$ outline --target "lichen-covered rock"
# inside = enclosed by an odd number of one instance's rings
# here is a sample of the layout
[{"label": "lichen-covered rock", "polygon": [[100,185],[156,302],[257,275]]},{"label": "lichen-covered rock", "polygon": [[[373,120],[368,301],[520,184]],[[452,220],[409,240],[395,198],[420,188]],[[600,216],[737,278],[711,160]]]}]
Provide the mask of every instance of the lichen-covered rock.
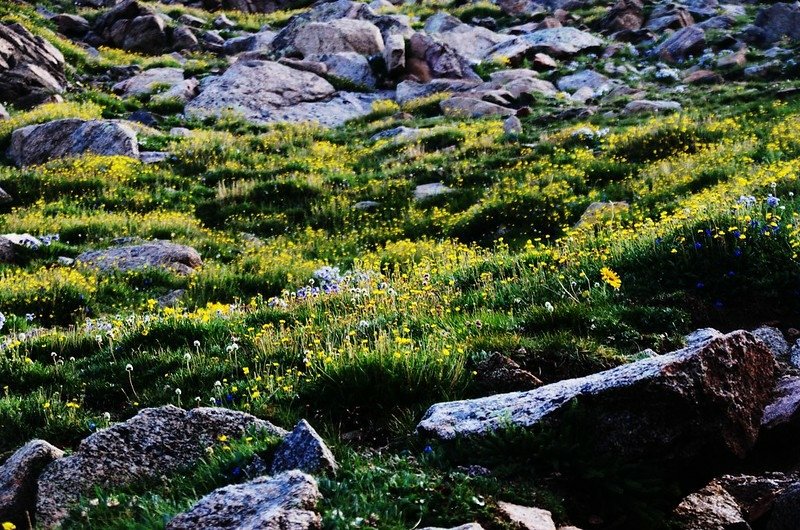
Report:
[{"label": "lichen-covered rock", "polygon": [[66,86],[66,79],[64,71],[65,61],[61,52],[42,37],[35,36],[20,24],[0,24],[0,103],[9,103],[21,108],[29,108],[52,99],[54,95],[63,92]]},{"label": "lichen-covered rock", "polygon": [[47,465],[63,456],[63,451],[42,440],[32,440],[14,453],[0,468],[0,521],[13,523],[19,528],[28,528],[28,520],[33,520],[38,476]]},{"label": "lichen-covered rock", "polygon": [[377,84],[377,80],[373,72],[368,60],[365,56],[352,52],[340,52],[342,53],[310,55],[305,58],[310,61],[317,61],[325,65],[327,71],[327,75],[343,80],[345,80],[359,87],[374,89]]},{"label": "lichen-covered rock", "polygon": [[102,155],[120,155],[138,157],[138,146],[136,133],[132,128],[123,122],[111,120],[85,120],[68,118],[57,120],[37,125],[31,125],[13,131],[7,155],[18,167],[44,163],[52,159],[92,153]]},{"label": "lichen-covered rock", "polygon": [[306,420],[301,420],[295,427],[291,433],[285,437],[275,454],[272,464],[271,473],[276,474],[295,469],[312,474],[336,473],[338,466],[332,453],[320,436]]},{"label": "lichen-covered rock", "polygon": [[328,22],[311,22],[300,27],[294,35],[294,38],[290,45],[292,50],[305,56],[316,54],[329,54],[341,52],[352,52],[368,56],[382,54],[384,50],[384,43],[380,30],[372,23],[364,20],[348,19],[341,19]]},{"label": "lichen-covered rock", "polygon": [[531,58],[537,53],[541,52],[556,57],[569,57],[581,52],[597,49],[603,46],[603,41],[597,37],[591,34],[572,27],[559,27],[557,28],[547,28],[522,35],[508,41],[503,42],[492,48],[486,53],[486,58],[490,60],[509,60],[513,64],[518,64],[525,58]]},{"label": "lichen-covered rock", "polygon": [[550,511],[537,508],[524,506],[500,501],[498,507],[503,516],[519,528],[526,530],[557,530]]},{"label": "lichen-covered rock", "polygon": [[83,440],[74,454],[51,463],[40,476],[37,503],[37,522],[44,528],[54,528],[65,518],[71,505],[83,494],[91,493],[96,487],[106,488],[121,487],[137,482],[179,472],[196,463],[205,453],[205,448],[215,443],[220,436],[239,437],[251,430],[260,430],[278,436],[285,436],[285,431],[251,415],[226,409],[199,408],[188,411],[172,406],[145,409],[129,420],[93,434]]},{"label": "lichen-covered rock", "polygon": [[752,331],[753,336],[764,344],[777,360],[784,362],[789,362],[791,347],[779,329],[769,326],[762,326]]},{"label": "lichen-covered rock", "polygon": [[202,259],[198,252],[191,247],[177,244],[166,241],[156,241],[137,245],[127,245],[85,252],[76,257],[76,261],[86,267],[97,269],[103,272],[115,270],[126,271],[148,268],[166,268],[182,274],[187,274],[202,266]]},{"label": "lichen-covered rock", "polygon": [[501,116],[505,117],[513,115],[514,111],[503,106],[478,99],[466,97],[452,97],[441,102],[440,106],[444,114],[448,116],[478,118],[488,116]]},{"label": "lichen-covered rock", "polygon": [[221,76],[207,83],[201,90],[200,94],[187,105],[186,112],[191,116],[221,115],[232,112],[246,119],[265,122],[276,121],[276,115],[305,103],[322,101],[334,95],[335,89],[330,83],[313,73],[297,70],[276,62],[257,60],[239,60]]},{"label": "lichen-covered rock", "polygon": [[425,31],[436,39],[446,44],[468,60],[474,63],[481,62],[490,49],[499,44],[512,39],[512,36],[500,34],[480,26],[473,26],[463,23],[457,18],[445,13],[440,12],[426,20]]},{"label": "lichen-covered rock", "polygon": [[679,102],[670,101],[635,100],[628,103],[623,109],[623,114],[628,115],[644,113],[651,113],[674,112],[679,111],[683,108]]},{"label": "lichen-covered rock", "polygon": [[528,429],[545,424],[557,429],[560,422],[572,418],[573,402],[579,407],[581,419],[593,435],[589,441],[597,452],[650,461],[668,461],[688,459],[710,453],[743,456],[753,445],[757,436],[764,407],[769,403],[776,376],[776,364],[770,352],[748,332],[738,331],[700,345],[686,348],[670,354],[643,360],[582,378],[566,380],[529,391],[433,405],[416,428],[421,435],[445,440],[478,438],[510,428]]},{"label": "lichen-covered rock", "polygon": [[223,487],[214,491],[200,500],[188,511],[175,517],[167,526],[167,530],[307,530],[316,529],[321,526],[320,516],[314,511],[317,503],[321,498],[316,482],[311,476],[295,470],[286,472],[273,477],[260,477],[247,483]]},{"label": "lichen-covered rock", "polygon": [[720,484],[712,483],[695,493],[691,494],[682,500],[674,512],[674,517],[679,527],[687,529],[723,530],[740,525],[748,525],[741,515],[741,510],[736,501]]}]

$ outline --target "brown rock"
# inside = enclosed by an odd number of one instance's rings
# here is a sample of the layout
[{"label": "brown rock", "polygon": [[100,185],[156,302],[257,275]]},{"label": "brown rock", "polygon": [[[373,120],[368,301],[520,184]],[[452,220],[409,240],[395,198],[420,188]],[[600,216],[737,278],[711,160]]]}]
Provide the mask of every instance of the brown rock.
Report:
[{"label": "brown rock", "polygon": [[38,479],[41,472],[47,465],[63,456],[63,452],[57,448],[42,440],[33,440],[26,444],[12,455],[0,468],[0,522],[11,522],[19,528],[29,528],[29,521],[33,520]]},{"label": "brown rock", "polygon": [[692,84],[719,84],[724,82],[724,80],[720,74],[709,70],[698,70],[686,76],[683,80],[685,83]]}]

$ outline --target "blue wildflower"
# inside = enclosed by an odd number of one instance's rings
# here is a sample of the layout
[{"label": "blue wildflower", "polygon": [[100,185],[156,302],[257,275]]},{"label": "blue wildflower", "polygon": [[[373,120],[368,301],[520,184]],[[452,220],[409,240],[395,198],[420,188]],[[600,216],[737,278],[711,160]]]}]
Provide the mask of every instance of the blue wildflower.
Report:
[{"label": "blue wildflower", "polygon": [[778,206],[780,201],[777,197],[775,197],[771,194],[769,194],[766,200],[767,205],[770,207],[774,208]]}]

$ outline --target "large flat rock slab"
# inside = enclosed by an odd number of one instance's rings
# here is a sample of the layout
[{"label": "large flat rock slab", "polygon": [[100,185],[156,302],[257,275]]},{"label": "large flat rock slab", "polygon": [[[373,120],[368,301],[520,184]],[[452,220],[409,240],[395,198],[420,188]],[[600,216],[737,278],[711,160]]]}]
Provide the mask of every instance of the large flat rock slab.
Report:
[{"label": "large flat rock slab", "polygon": [[682,459],[713,452],[743,456],[755,443],[764,407],[769,403],[776,376],[776,364],[771,353],[748,332],[738,331],[670,354],[654,357],[581,378],[563,381],[526,392],[510,393],[477,399],[442,403],[432,406],[417,427],[419,433],[427,437],[449,440],[485,436],[512,428],[530,429],[540,425],[548,425],[557,429],[560,421],[567,421],[576,402],[598,451],[653,460]]}]

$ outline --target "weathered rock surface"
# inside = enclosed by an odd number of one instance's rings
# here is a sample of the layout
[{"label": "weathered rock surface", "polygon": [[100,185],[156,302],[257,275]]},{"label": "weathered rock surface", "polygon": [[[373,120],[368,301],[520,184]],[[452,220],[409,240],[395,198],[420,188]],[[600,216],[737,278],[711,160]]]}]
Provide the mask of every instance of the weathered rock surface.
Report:
[{"label": "weathered rock surface", "polygon": [[63,456],[63,451],[42,440],[32,440],[15,452],[0,468],[0,521],[13,523],[19,528],[28,528],[28,520],[33,520],[35,509],[35,501],[37,489],[37,481],[40,474],[47,465]]},{"label": "weathered rock surface", "polygon": [[789,362],[791,348],[788,342],[784,337],[782,332],[776,328],[768,326],[762,326],[752,331],[753,336],[764,344],[777,360],[784,362]]},{"label": "weathered rock surface", "polygon": [[336,473],[338,466],[332,453],[320,436],[306,420],[301,420],[295,427],[291,433],[285,437],[283,441],[276,451],[272,464],[271,473],[276,474],[296,469],[312,474]]},{"label": "weathered rock surface", "polygon": [[480,83],[474,80],[452,79],[439,79],[426,83],[421,83],[413,81],[403,81],[397,85],[395,98],[400,103],[405,103],[416,99],[426,97],[437,93],[450,92],[448,93],[466,92],[476,88]]},{"label": "weathered rock surface", "polygon": [[285,431],[248,414],[218,408],[198,408],[188,411],[172,406],[145,409],[129,420],[93,434],[82,441],[78,448],[72,455],[58,460],[49,465],[40,476],[37,503],[37,521],[43,528],[52,528],[59,524],[68,513],[69,506],[83,494],[91,493],[95,487],[107,488],[124,486],[140,481],[178,472],[192,465],[205,454],[205,448],[215,443],[220,436],[240,437],[250,430],[260,430],[279,436],[285,435]]},{"label": "weathered rock surface", "polygon": [[451,193],[454,190],[440,182],[435,182],[433,183],[423,184],[416,187],[413,194],[416,201],[424,201],[445,194]]},{"label": "weathered rock surface", "polygon": [[765,408],[762,419],[762,427],[766,429],[773,429],[781,426],[795,424],[800,417],[800,377],[794,376],[784,376],[778,382],[775,387],[773,400]]},{"label": "weathered rock surface", "polygon": [[574,55],[580,52],[598,49],[603,46],[603,41],[597,37],[591,34],[572,27],[562,27],[558,28],[549,28],[522,35],[493,47],[486,55],[487,59],[494,60],[508,59],[513,64],[517,64],[526,57],[531,58],[537,53],[541,52],[556,57],[566,57]]},{"label": "weathered rock surface", "polygon": [[742,516],[741,510],[736,501],[722,486],[716,483],[711,483],[699,491],[684,498],[674,512],[674,517],[681,528],[692,529],[723,530],[741,525],[748,525]]},{"label": "weathered rock surface", "polygon": [[677,61],[681,61],[692,55],[699,55],[706,45],[705,36],[705,32],[702,28],[695,26],[690,26],[677,31],[656,47],[652,49],[651,54],[664,60],[673,62]]},{"label": "weathered rock surface", "polygon": [[422,81],[428,81],[435,78],[462,79],[480,81],[480,77],[473,71],[470,62],[449,45],[430,36],[420,33],[416,33],[410,38],[409,45],[410,55],[407,59],[407,65],[408,73]]},{"label": "weathered rock surface", "polygon": [[552,518],[551,512],[542,509],[518,505],[500,501],[498,504],[499,511],[512,523],[525,530],[556,530],[555,524]]},{"label": "weathered rock surface", "polygon": [[126,0],[99,16],[92,27],[92,38],[87,37],[87,41],[93,44],[105,44],[135,52],[153,54],[162,52],[170,46],[170,41],[165,21],[152,9],[140,3],[136,0]]},{"label": "weathered rock surface", "polygon": [[419,530],[484,530],[482,526],[478,523],[468,523],[460,526],[447,529],[439,527],[428,527],[422,528]]},{"label": "weathered rock surface", "polygon": [[672,112],[679,111],[683,108],[680,103],[672,101],[635,100],[628,103],[623,110],[623,114],[629,115],[643,113],[649,113]]},{"label": "weathered rock surface", "polygon": [[529,390],[541,385],[542,381],[526,370],[522,369],[517,362],[497,352],[475,365],[476,374],[474,382],[478,388],[485,392],[494,393]]},{"label": "weathered rock surface", "polygon": [[445,13],[438,13],[426,20],[425,31],[436,39],[446,44],[468,60],[474,63],[480,62],[494,46],[512,39],[514,37],[497,33],[481,26],[473,26],[463,23],[457,18]]},{"label": "weathered rock surface", "polygon": [[239,61],[229,68],[223,75],[204,86],[198,96],[187,105],[186,112],[192,116],[222,115],[228,112],[232,112],[246,119],[261,122],[281,121],[283,116],[290,116],[295,119],[287,121],[314,121],[310,115],[304,120],[302,104],[319,102],[331,98],[335,92],[334,86],[314,73],[297,70],[276,62],[257,60]]},{"label": "weathered rock surface", "polygon": [[124,271],[134,270],[151,267],[156,268],[166,268],[182,274],[188,274],[202,265],[202,260],[198,252],[191,247],[172,243],[167,241],[157,241],[149,243],[134,245],[113,247],[103,250],[87,251],[76,257],[76,261],[84,266],[97,269],[104,272],[115,270]]},{"label": "weathered rock surface", "polygon": [[152,68],[144,71],[132,77],[116,83],[112,88],[114,92],[126,96],[142,95],[152,93],[158,88],[168,87],[171,88],[183,82],[184,78],[183,70],[178,68],[168,67],[161,68]]},{"label": "weathered rock surface", "polygon": [[377,84],[377,80],[366,57],[354,52],[342,52],[333,54],[316,54],[307,56],[307,60],[312,61],[318,61],[326,66],[327,75],[348,81],[360,87],[374,89]]},{"label": "weathered rock surface", "polygon": [[468,97],[453,97],[441,102],[440,106],[445,115],[459,117],[463,117],[478,118],[488,116],[509,116],[514,114],[513,110],[496,104]]},{"label": "weathered rock surface", "polygon": [[527,392],[510,393],[478,399],[436,404],[431,407],[416,429],[424,436],[448,440],[459,438],[481,437],[508,427],[529,428],[544,424],[557,428],[561,419],[568,418],[572,402],[576,401],[591,432],[595,433],[591,442],[598,452],[611,452],[616,455],[657,461],[690,458],[710,451],[743,456],[755,443],[764,406],[769,402],[776,375],[776,366],[772,355],[749,333],[740,330],[697,346],[685,348],[670,354],[648,359],[582,378],[562,381]]},{"label": "weathered rock surface", "polygon": [[61,119],[38,125],[27,126],[13,131],[7,155],[17,166],[40,164],[52,159],[92,153],[102,155],[118,155],[138,157],[138,146],[136,134],[132,128],[123,122],[110,120]]},{"label": "weathered rock surface", "polygon": [[310,476],[298,471],[289,471],[273,477],[261,477],[247,483],[220,488],[200,500],[188,511],[174,518],[167,526],[167,530],[194,530],[198,529],[219,530],[305,530],[316,529],[321,526],[320,516],[314,511],[317,503],[321,498],[316,481]]},{"label": "weathered rock surface", "polygon": [[15,24],[0,24],[0,103],[9,103],[22,108],[28,108],[50,100],[55,95],[65,91],[66,79],[64,71],[65,61],[60,51],[47,41],[40,37],[32,35],[23,25]]},{"label": "weathered rock surface", "polygon": [[50,18],[51,21],[55,23],[59,32],[67,36],[80,38],[88,32],[90,27],[88,21],[80,15],[66,14],[58,14]]},{"label": "weathered rock surface", "polygon": [[[300,27],[294,35],[294,39],[289,45],[291,50],[305,56],[313,54],[329,54],[341,52],[352,52],[368,56],[382,54],[384,50],[384,45],[381,33],[377,26],[365,20],[347,19],[340,19],[327,22],[311,22]],[[284,53],[288,50],[284,49]]]}]

